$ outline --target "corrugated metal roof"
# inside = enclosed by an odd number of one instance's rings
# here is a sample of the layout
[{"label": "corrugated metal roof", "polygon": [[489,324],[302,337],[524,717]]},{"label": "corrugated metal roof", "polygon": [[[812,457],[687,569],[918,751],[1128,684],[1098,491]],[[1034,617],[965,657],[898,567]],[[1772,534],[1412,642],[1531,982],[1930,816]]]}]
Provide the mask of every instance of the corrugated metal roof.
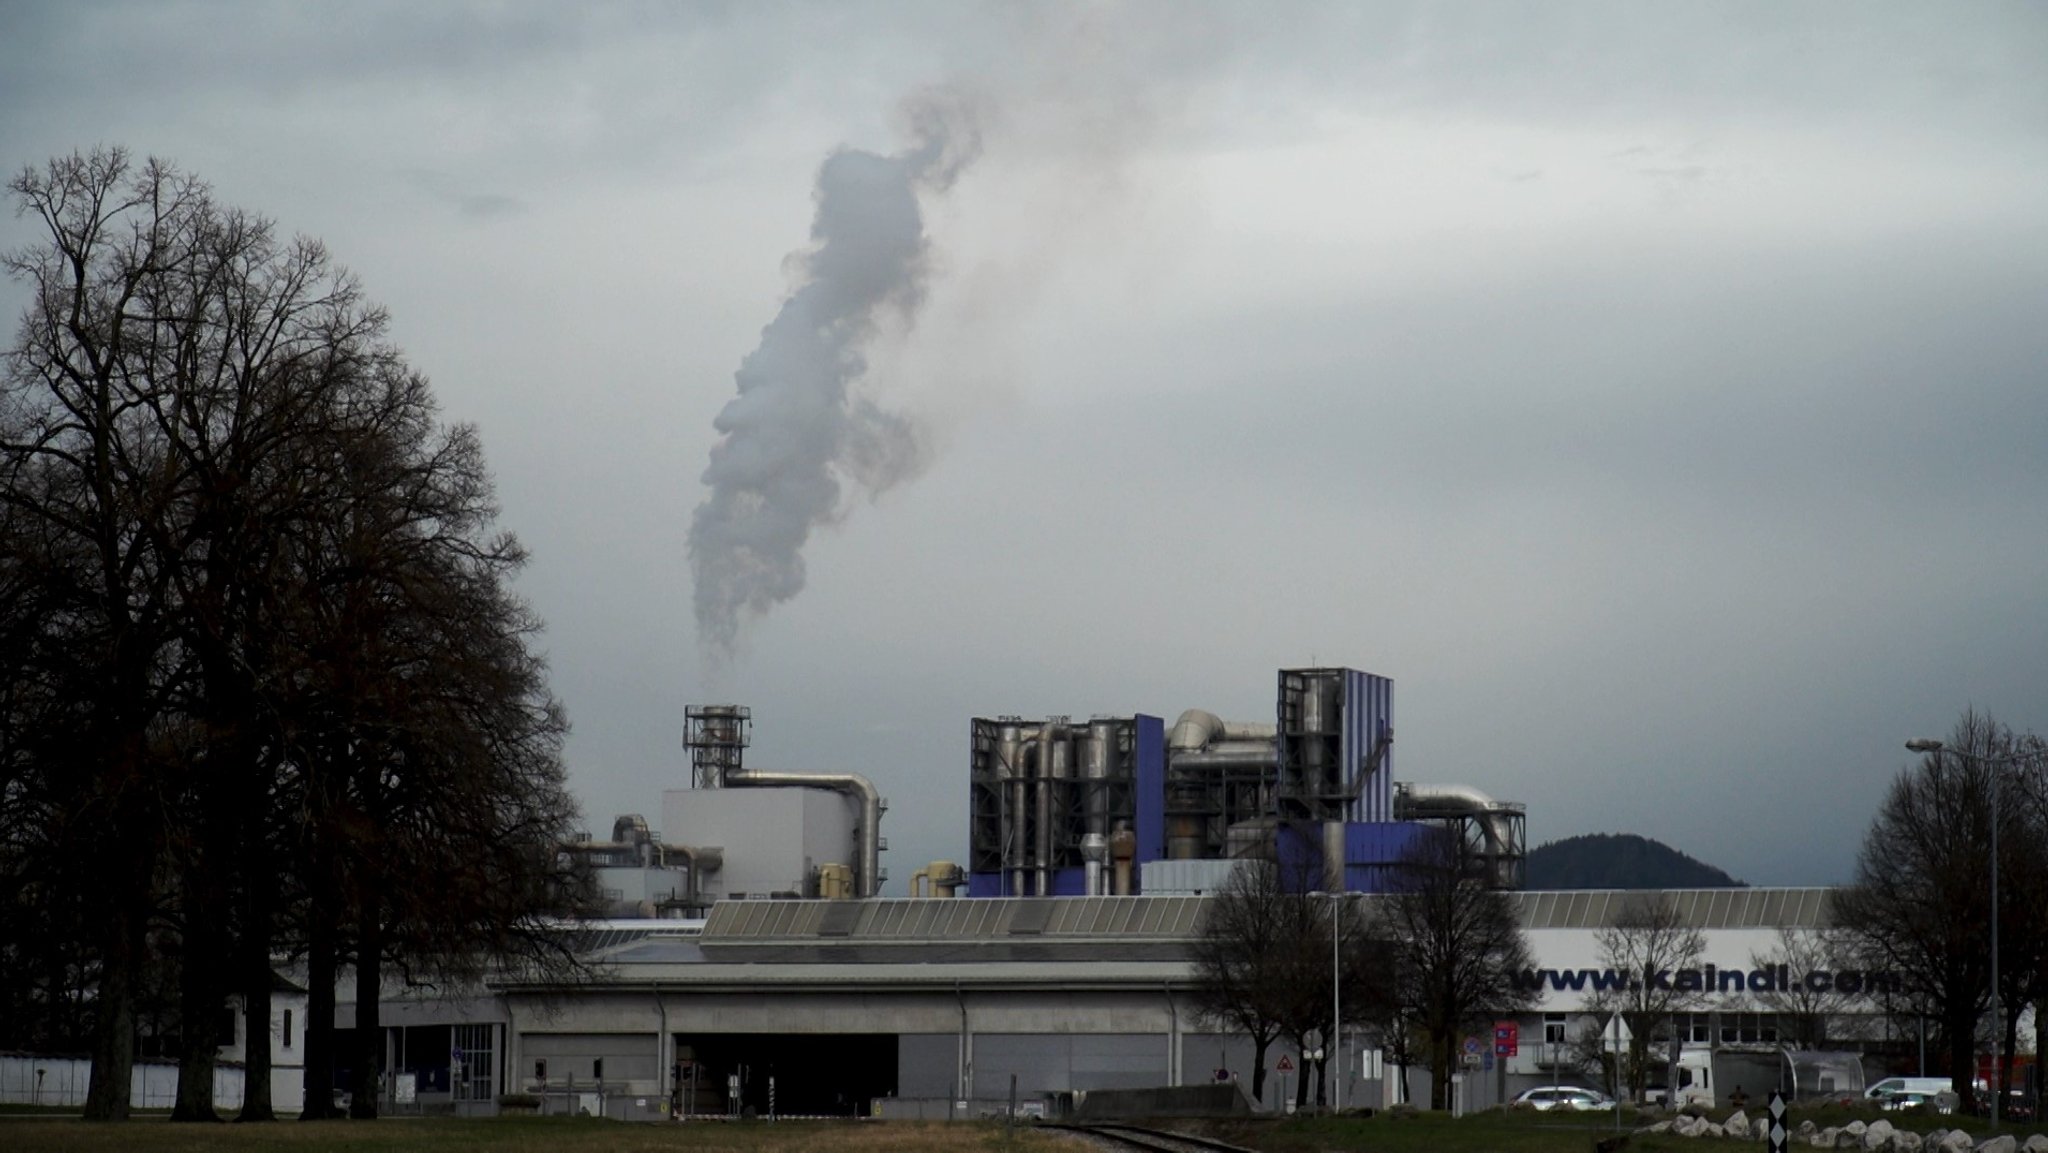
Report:
[{"label": "corrugated metal roof", "polygon": [[756,900],[720,902],[712,908],[701,937],[706,947],[812,941],[828,936],[852,943],[997,941],[1016,936],[1186,940],[1196,933],[1205,898],[1193,896],[931,899],[876,899],[858,902]]},{"label": "corrugated metal roof", "polygon": [[[889,898],[862,901],[754,900],[719,902],[711,911],[700,938],[707,951],[780,945],[840,949],[911,945],[985,946],[1029,941],[1184,942],[1197,936],[1208,896],[1167,895],[1124,897],[928,899]],[[1511,894],[1526,929],[1596,929],[1613,924],[1632,904],[1647,900],[1667,902],[1687,925],[1703,929],[1816,928],[1829,926],[1827,888],[1744,889],[1527,891]],[[640,938],[632,929],[608,928],[592,935],[589,948],[611,948]]]},{"label": "corrugated metal roof", "polygon": [[1827,888],[1722,888],[1660,891],[1640,890],[1534,891],[1517,893],[1524,929],[1597,929],[1613,924],[1625,910],[1641,901],[1661,901],[1676,911],[1682,923],[1699,929],[1822,928],[1831,926]]}]

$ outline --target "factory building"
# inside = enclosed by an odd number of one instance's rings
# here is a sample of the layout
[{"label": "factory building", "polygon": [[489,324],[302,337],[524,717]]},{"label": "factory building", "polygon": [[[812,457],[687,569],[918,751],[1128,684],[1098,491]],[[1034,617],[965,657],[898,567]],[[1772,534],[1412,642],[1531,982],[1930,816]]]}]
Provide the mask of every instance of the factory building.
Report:
[{"label": "factory building", "polygon": [[[1198,708],[1177,716],[989,717],[970,721],[966,762],[969,812],[965,863],[933,862],[912,874],[910,898],[881,898],[884,800],[863,776],[758,770],[744,763],[752,716],[740,705],[691,707],[685,733],[694,787],[665,793],[660,834],[632,815],[616,823],[611,841],[564,846],[590,863],[623,919],[573,928],[594,976],[569,988],[500,975],[462,994],[395,990],[382,1007],[392,1074],[413,1073],[416,1099],[489,1112],[499,1093],[536,1093],[553,1109],[653,1117],[677,1106],[692,1113],[978,1115],[1020,1102],[1055,1102],[1065,1093],[1253,1078],[1251,1044],[1196,1013],[1190,952],[1213,894],[1245,859],[1275,860],[1304,887],[1375,902],[1405,850],[1430,827],[1453,835],[1472,878],[1514,894],[1536,956],[1537,1009],[1518,1022],[1523,1045],[1496,1068],[1490,1051],[1473,1053],[1470,1104],[1570,1076],[1567,1039],[1581,1030],[1599,931],[1618,915],[1627,895],[1524,892],[1524,809],[1467,787],[1395,781],[1391,680],[1352,669],[1280,670],[1271,720],[1227,721]],[[1825,926],[1824,890],[1659,893],[1705,934],[1719,974],[1746,970],[1780,929]],[[1761,1044],[1774,1027],[1754,997],[1719,977],[1707,1008],[1684,1028],[1688,1046]],[[1398,1072],[1365,1036],[1345,1037],[1337,1094],[1369,1106],[1402,1099]],[[1268,1107],[1288,1095],[1301,1058],[1279,1044],[1268,1052]],[[352,1023],[351,987],[344,985],[338,1025]]]}]

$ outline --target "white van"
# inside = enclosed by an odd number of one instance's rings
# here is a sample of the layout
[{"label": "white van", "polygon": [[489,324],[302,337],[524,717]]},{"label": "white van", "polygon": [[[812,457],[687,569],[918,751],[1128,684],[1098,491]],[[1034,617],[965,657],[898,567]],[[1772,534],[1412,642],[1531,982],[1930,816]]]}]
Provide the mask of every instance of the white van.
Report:
[{"label": "white van", "polygon": [[1931,1098],[1938,1094],[1951,1092],[1952,1081],[1948,1078],[1926,1077],[1889,1077],[1872,1084],[1866,1089],[1864,1096],[1867,1100],[1878,1101],[1896,1094],[1907,1093],[1919,1093]]}]

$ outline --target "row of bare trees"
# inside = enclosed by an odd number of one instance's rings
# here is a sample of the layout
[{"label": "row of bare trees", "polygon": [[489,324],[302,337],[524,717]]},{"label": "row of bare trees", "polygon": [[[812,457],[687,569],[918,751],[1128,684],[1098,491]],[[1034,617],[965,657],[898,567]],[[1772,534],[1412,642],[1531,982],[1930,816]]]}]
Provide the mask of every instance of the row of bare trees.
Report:
[{"label": "row of bare trees", "polygon": [[[1532,1007],[1542,992],[1512,894],[1491,889],[1460,866],[1454,838],[1420,840],[1384,895],[1332,902],[1315,890],[1320,872],[1247,861],[1213,901],[1195,948],[1196,997],[1205,1020],[1251,1039],[1254,1049],[1253,1095],[1264,1100],[1266,1055],[1277,1040],[1305,1051],[1311,1032],[1330,1033],[1334,1012],[1331,976],[1336,965],[1344,1028],[1367,1032],[1402,1070],[1419,1059],[1432,1071],[1432,1107],[1446,1108],[1461,1039]],[[1644,892],[1593,934],[1601,979],[1585,982],[1579,1033],[1560,1041],[1549,1060],[1642,1098],[1650,1078],[1663,1064],[1658,1047],[1710,1002],[1728,1004],[1702,977],[1707,938],[1662,894]],[[1776,1042],[1811,1049],[1826,1043],[1831,1022],[1868,1004],[1857,994],[1799,979],[1745,990],[1739,1003],[1772,1021]],[[1754,970],[1804,974],[1846,965],[1843,935],[1787,926],[1772,947],[1747,958]],[[1296,1102],[1305,1105],[1311,1092],[1306,1068]],[[1322,1095],[1322,1069],[1316,1068],[1316,1094]]]},{"label": "row of bare trees", "polygon": [[[281,238],[268,220],[218,203],[205,184],[167,165],[109,150],[57,159],[10,181],[16,211],[41,227],[41,238],[4,263],[29,300],[0,376],[0,999],[0,1047],[87,1050],[94,1060],[88,1116],[110,1120],[127,1114],[131,1064],[148,1031],[164,1033],[180,1065],[177,1117],[210,1119],[223,1004],[238,996],[249,1021],[244,1120],[270,1117],[270,1005],[280,957],[301,961],[309,992],[305,1115],[329,1115],[337,1066],[353,1073],[353,1112],[375,1115],[383,1044],[376,1006],[385,979],[460,979],[489,956],[560,962],[542,925],[584,900],[553,851],[575,819],[559,754],[566,724],[532,643],[539,623],[509,587],[525,553],[495,522],[492,488],[474,429],[440,423],[428,383],[386,339],[386,317],[315,240]],[[353,1053],[336,1052],[335,980],[352,966],[357,988]]]},{"label": "row of bare trees", "polygon": [[[1534,963],[1512,897],[1469,875],[1452,836],[1422,836],[1404,860],[1390,893],[1378,898],[1370,915],[1360,900],[1315,892],[1320,865],[1245,861],[1211,903],[1193,950],[1194,998],[1204,1020],[1249,1037],[1254,1046],[1253,1097],[1264,1100],[1267,1050],[1282,1039],[1305,1052],[1314,1033],[1334,1039],[1350,1029],[1370,1032],[1399,1066],[1423,1058],[1432,1071],[1432,1106],[1447,1109],[1460,1040],[1466,1032],[1527,1008],[1535,996],[1514,978]],[[1327,1092],[1327,1059],[1315,1065],[1314,1094],[1321,1101]],[[1311,1091],[1308,1068],[1296,1086],[1297,1105],[1306,1105]]]}]

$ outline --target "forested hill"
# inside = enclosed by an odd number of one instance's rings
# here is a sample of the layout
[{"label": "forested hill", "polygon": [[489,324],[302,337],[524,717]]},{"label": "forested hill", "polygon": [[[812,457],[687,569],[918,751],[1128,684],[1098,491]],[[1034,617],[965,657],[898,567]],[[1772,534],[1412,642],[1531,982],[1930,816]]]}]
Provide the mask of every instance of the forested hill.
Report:
[{"label": "forested hill", "polygon": [[1655,840],[1629,834],[1589,834],[1547,843],[1529,852],[1526,861],[1526,887],[1530,889],[1645,889],[1746,887],[1746,883]]}]

